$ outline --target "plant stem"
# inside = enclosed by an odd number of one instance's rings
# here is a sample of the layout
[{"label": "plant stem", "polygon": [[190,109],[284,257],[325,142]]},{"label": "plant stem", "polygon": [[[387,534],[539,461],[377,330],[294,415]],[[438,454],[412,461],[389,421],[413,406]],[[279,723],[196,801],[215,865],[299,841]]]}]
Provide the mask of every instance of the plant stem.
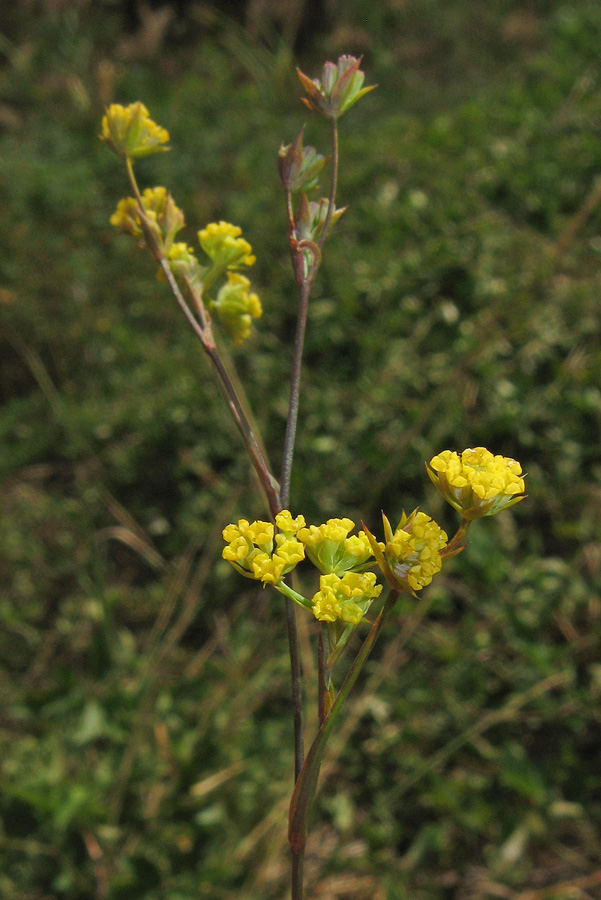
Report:
[{"label": "plant stem", "polygon": [[323,626],[320,630],[318,642],[318,714],[320,726],[326,718],[326,696],[327,696],[325,667],[326,659],[326,653],[324,645],[324,629]]},{"label": "plant stem", "polygon": [[[280,483],[280,495],[282,507],[288,508],[290,500],[290,484],[298,418],[303,351],[310,293],[313,281],[319,263],[315,257],[311,269],[301,284],[300,289],[291,378],[289,407],[284,445]],[[302,688],[296,614],[292,601],[286,598],[286,607],[292,682],[295,752],[295,785],[297,786],[304,763],[304,748],[302,724]],[[319,251],[323,246],[335,207],[338,165],[338,146],[337,123],[332,120],[332,174],[327,215],[319,244]],[[298,849],[292,848],[292,900],[303,900],[303,868],[304,846]],[[325,658],[323,640],[320,635],[319,718],[322,723],[326,707],[324,662]],[[294,226],[294,215],[289,191],[286,197],[287,211],[292,234]]]},{"label": "plant stem", "polygon": [[303,873],[304,849],[298,851],[292,850],[292,868],[291,891],[291,896],[292,900],[302,900],[303,896]]},{"label": "plant stem", "polygon": [[[290,598],[286,597],[285,604],[291,673],[294,737],[294,780],[296,784],[304,763],[303,707],[302,702],[302,678],[297,625],[295,604]],[[302,880],[302,861],[301,863],[301,882]]]},{"label": "plant stem", "polygon": [[[280,485],[282,504],[284,508],[288,508],[290,497],[290,482],[298,418],[303,351],[310,292],[315,274],[319,264],[315,258],[311,269],[300,288],[298,312],[291,377],[289,408],[285,437]],[[317,245],[321,251],[328,232],[335,206],[338,172],[338,138],[337,123],[335,119],[331,121],[332,161],[332,171],[327,213],[321,235]],[[294,223],[290,195],[286,198],[288,214],[293,227]]]},{"label": "plant stem", "polygon": [[309,298],[312,282],[306,279],[302,284],[300,289],[298,313],[291,377],[289,408],[285,437],[282,468],[280,483],[281,498],[283,507],[288,508],[290,497],[290,482],[298,418],[302,362]]},{"label": "plant stem", "polygon": [[126,162],[128,178],[139,204],[138,212],[147,244],[163,273],[172,293],[208,357],[222,389],[232,415],[244,441],[266,497],[272,517],[280,511],[281,507],[277,484],[255,435],[233,383],[219,353],[211,332],[210,320],[199,298],[193,298],[199,302],[203,323],[199,322],[190,308],[170,268],[168,261],[147,224],[141,196],[134,173],[131,160],[127,158]]},{"label": "plant stem", "polygon": [[389,616],[400,593],[393,590],[388,596],[381,611],[353,662],[330,710],[319,730],[311,746],[296,785],[291,801],[289,821],[289,841],[293,852],[299,853],[303,851],[306,843],[309,815],[316,791],[323,755],[334,723],[349,693],[356,681],[370,653],[384,623]]},{"label": "plant stem", "polygon": [[331,129],[332,157],[332,172],[331,176],[328,209],[321,236],[318,242],[318,246],[321,252],[324,243],[327,236],[332,216],[335,210],[335,200],[337,187],[338,169],[338,159],[339,155],[338,148],[338,131],[336,119],[330,119]]},{"label": "plant stem", "polygon": [[441,558],[446,559],[458,555],[466,547],[462,544],[465,538],[470,524],[470,521],[462,517],[459,528],[451,540],[441,552]]},{"label": "plant stem", "polygon": [[219,382],[223,389],[230,409],[246,445],[269,505],[270,511],[273,517],[281,510],[281,504],[276,482],[263,455],[253,430],[247,418],[234,386],[224,365],[213,341],[203,346],[218,377]]}]

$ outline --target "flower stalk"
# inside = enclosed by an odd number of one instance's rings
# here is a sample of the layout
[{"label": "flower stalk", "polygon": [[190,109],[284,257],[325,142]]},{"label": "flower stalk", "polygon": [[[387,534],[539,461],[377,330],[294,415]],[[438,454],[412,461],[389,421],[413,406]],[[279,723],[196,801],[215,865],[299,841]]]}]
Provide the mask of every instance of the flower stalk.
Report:
[{"label": "flower stalk", "polygon": [[349,669],[345,679],[310,748],[292,796],[289,814],[289,840],[293,853],[299,854],[303,852],[306,844],[308,828],[308,818],[315,795],[323,756],[334,724],[348,696],[369,656],[385,622],[389,617],[401,591],[390,591],[382,609]]},{"label": "flower stalk", "polygon": [[299,285],[299,298],[291,374],[288,417],[286,427],[281,475],[280,480],[282,505],[287,508],[290,498],[290,482],[296,437],[300,399],[300,389],[305,335],[310,295],[313,281],[321,260],[321,251],[329,230],[335,208],[338,172],[338,132],[336,119],[331,119],[332,165],[327,211],[324,224],[317,242],[317,252],[311,248],[312,264],[306,272],[302,269],[305,241],[297,241],[291,191],[286,189],[286,203],[290,227],[290,243],[294,272],[304,271]]}]

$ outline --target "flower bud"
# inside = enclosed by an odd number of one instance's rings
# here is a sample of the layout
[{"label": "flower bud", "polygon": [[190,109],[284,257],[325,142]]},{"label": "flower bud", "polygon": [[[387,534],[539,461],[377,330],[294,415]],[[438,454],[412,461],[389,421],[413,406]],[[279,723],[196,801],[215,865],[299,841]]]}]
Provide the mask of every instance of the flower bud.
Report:
[{"label": "flower bud", "polygon": [[323,113],[328,119],[337,119],[360,99],[364,95],[375,88],[375,85],[363,88],[364,74],[359,68],[361,60],[348,55],[342,55],[336,64],[327,61],[323,67],[321,79],[311,79],[297,68],[297,73],[308,97],[302,99],[306,106],[315,111]]},{"label": "flower bud", "polygon": [[303,147],[303,127],[293,143],[287,146],[282,145],[278,154],[278,168],[284,189],[290,193],[312,190],[317,186],[317,180],[329,160],[320,154],[311,146]]},{"label": "flower bud", "polygon": [[[305,193],[302,193],[295,218],[295,236],[298,241],[306,241],[317,242],[322,234],[328,212],[329,200],[321,197],[319,201],[309,201]],[[339,209],[334,209],[329,224],[330,228],[339,220],[346,210],[346,206]]]}]

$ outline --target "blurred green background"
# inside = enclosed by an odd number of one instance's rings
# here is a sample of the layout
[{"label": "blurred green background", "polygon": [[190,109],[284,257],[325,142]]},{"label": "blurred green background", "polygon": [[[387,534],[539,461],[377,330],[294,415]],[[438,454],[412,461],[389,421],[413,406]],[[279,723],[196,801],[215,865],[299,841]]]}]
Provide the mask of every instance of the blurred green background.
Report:
[{"label": "blurred green background", "polygon": [[[394,519],[419,504],[450,530],[456,521],[425,477],[424,460],[443,449],[480,445],[520,460],[528,474],[528,501],[473,528],[467,552],[449,564],[420,602],[417,628],[414,600],[399,607],[353,695],[325,763],[330,779],[317,799],[307,863],[307,896],[316,900],[555,900],[596,897],[601,883],[601,485],[601,295],[601,8],[597,2],[544,0],[383,0],[147,6],[115,2],[20,0],[0,12],[0,466],[2,478],[0,533],[0,896],[5,900],[279,900],[287,895],[285,822],[292,767],[288,664],[281,598],[239,578],[219,557],[222,525],[239,516],[261,517],[266,510],[198,345],[148,258],[107,222],[127,186],[120,163],[97,139],[104,104],[140,100],[171,134],[173,151],[138,164],[142,184],[166,183],[188,216],[188,240],[210,220],[240,224],[259,258],[252,274],[265,311],[253,338],[233,355],[275,462],[281,454],[296,303],[275,154],[307,122],[306,141],[326,150],[327,128],[300,105],[294,63],[312,75],[342,52],[363,53],[367,81],[380,86],[342,119],[340,201],[350,206],[327,247],[310,312],[292,507],[313,522],[345,514],[376,528],[381,507]],[[314,624],[301,617],[304,658],[310,681]]]}]

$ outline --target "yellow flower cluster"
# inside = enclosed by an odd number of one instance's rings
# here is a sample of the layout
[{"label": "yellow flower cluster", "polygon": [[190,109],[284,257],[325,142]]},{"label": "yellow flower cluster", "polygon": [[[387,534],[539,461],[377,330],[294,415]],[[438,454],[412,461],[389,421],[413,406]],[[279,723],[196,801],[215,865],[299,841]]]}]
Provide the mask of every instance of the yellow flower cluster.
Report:
[{"label": "yellow flower cluster", "polygon": [[447,449],[431,459],[427,467],[429,477],[450,504],[467,520],[493,515],[524,499],[525,484],[520,464],[514,459],[493,454],[484,447],[467,448],[461,454]]},{"label": "yellow flower cluster", "polygon": [[138,204],[135,198],[131,197],[127,197],[119,200],[116,210],[110,218],[110,224],[122,231],[135,237],[140,237],[142,233],[138,211]]},{"label": "yellow flower cluster", "polygon": [[241,266],[252,266],[257,259],[252,253],[252,247],[245,239],[240,237],[242,228],[223,221],[218,223],[211,223],[198,233],[199,242],[202,248],[216,266],[222,269],[235,269]]},{"label": "yellow flower cluster", "polygon": [[407,591],[413,594],[430,583],[434,575],[441,569],[442,563],[441,551],[447,546],[447,535],[429,516],[416,509],[409,517],[404,513],[394,533],[387,517],[382,513],[385,541],[380,543],[370,531],[366,529],[372,550],[379,566],[391,587],[397,591]]},{"label": "yellow flower cluster", "polygon": [[113,104],[109,106],[102,120],[102,128],[101,139],[111,147],[119,156],[133,159],[169,150],[165,145],[169,139],[169,132],[150,119],[148,109],[139,101],[126,107],[119,104]]},{"label": "yellow flower cluster", "polygon": [[[183,228],[185,221],[183,212],[175,203],[166,188],[162,186],[145,189],[141,196],[141,202],[148,225],[158,245],[167,252],[171,246],[177,233]],[[110,219],[110,223],[120,230],[137,238],[143,235],[137,200],[133,197],[126,197],[119,201],[115,212]]]},{"label": "yellow flower cluster", "polygon": [[417,591],[430,583],[434,575],[441,569],[442,563],[440,552],[447,544],[447,534],[426,514],[417,510],[408,517],[404,513],[396,530],[387,541],[384,548],[384,554],[396,579],[407,584],[412,591]]},{"label": "yellow flower cluster", "polygon": [[349,536],[350,531],[355,527],[355,523],[348,518],[333,518],[318,526],[312,525],[307,528],[302,528],[298,533],[298,539],[305,545],[308,556],[320,571],[325,574],[333,573],[337,575],[359,568],[364,565],[372,554],[369,540],[362,530],[358,534]]},{"label": "yellow flower cluster", "polygon": [[262,307],[258,295],[249,291],[250,285],[249,279],[239,273],[227,271],[227,283],[222,286],[217,295],[217,299],[211,304],[211,309],[215,310],[220,321],[226,332],[236,345],[240,345],[250,334],[252,319],[262,316]]},{"label": "yellow flower cluster", "polygon": [[360,573],[347,571],[341,577],[333,573],[320,575],[320,591],[315,594],[312,600],[314,616],[320,621],[333,622],[339,619],[349,624],[357,625],[361,620],[371,604],[371,600],[379,596],[382,589],[381,585],[376,584],[376,575],[371,572]]},{"label": "yellow flower cluster", "polygon": [[237,524],[230,524],[223,529],[223,537],[227,544],[221,554],[228,561],[243,575],[267,583],[276,584],[305,557],[304,546],[295,538],[296,532],[306,523],[301,515],[294,520],[289,511],[285,510],[276,516],[276,524],[280,532],[276,534],[272,523],[258,520],[251,523],[244,519],[240,519]]}]

